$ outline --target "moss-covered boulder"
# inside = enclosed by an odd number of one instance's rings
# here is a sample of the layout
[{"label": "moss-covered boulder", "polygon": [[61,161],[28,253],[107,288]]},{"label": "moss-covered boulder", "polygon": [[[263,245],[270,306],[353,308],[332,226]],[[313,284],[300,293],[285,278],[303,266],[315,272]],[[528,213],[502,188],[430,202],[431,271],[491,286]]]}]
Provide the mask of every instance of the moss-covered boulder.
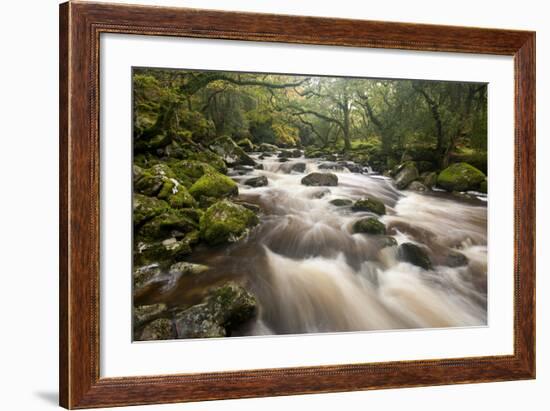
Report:
[{"label": "moss-covered boulder", "polygon": [[313,172],[302,178],[301,183],[307,186],[338,186],[338,178],[335,174],[331,173],[325,173]]},{"label": "moss-covered boulder", "polygon": [[147,169],[143,169],[134,165],[133,171],[134,185],[134,192],[135,192],[149,196],[156,196],[160,195],[166,198],[166,194],[170,192],[175,185],[179,184],[174,173],[166,163],[158,163]]},{"label": "moss-covered boulder", "polygon": [[334,200],[330,200],[329,203],[337,207],[351,206],[353,203],[353,201],[349,199],[332,199]]},{"label": "moss-covered boulder", "polygon": [[251,140],[248,138],[242,138],[244,139],[240,139],[236,144],[246,152],[250,152],[254,151],[255,147]]},{"label": "moss-covered boulder", "polygon": [[205,174],[194,183],[189,190],[189,192],[195,199],[199,201],[202,206],[206,206],[211,204],[217,200],[238,195],[238,188],[236,183],[230,178],[222,174],[215,172],[211,172]]},{"label": "moss-covered boulder", "polygon": [[257,163],[240,147],[228,136],[222,136],[213,141],[210,145],[210,149],[223,158],[223,159],[229,166],[242,165],[248,165],[253,166]]},{"label": "moss-covered boulder", "polygon": [[172,169],[176,175],[178,179],[183,181],[187,180],[193,183],[205,174],[212,173],[217,171],[214,167],[204,162],[193,160],[178,160],[170,163]]},{"label": "moss-covered boulder", "polygon": [[144,327],[138,340],[142,341],[163,340],[168,340],[176,338],[176,329],[171,319],[165,318],[160,318],[151,322]]},{"label": "moss-covered boulder", "polygon": [[154,197],[151,197],[140,194],[133,194],[133,220],[134,226],[139,226],[165,211],[169,208],[167,202],[158,199]]},{"label": "moss-covered boulder", "polygon": [[249,228],[259,223],[259,220],[255,213],[240,205],[231,202],[227,200],[223,200],[210,206],[200,220],[200,234],[202,239],[211,245],[215,245],[237,241],[245,235]]},{"label": "moss-covered boulder", "polygon": [[156,240],[160,240],[172,237],[178,237],[184,234],[198,229],[197,223],[188,217],[187,213],[174,209],[168,209],[145,223],[137,230],[136,235],[137,239],[148,242]]},{"label": "moss-covered boulder", "polygon": [[375,213],[379,215],[385,215],[386,211],[384,203],[380,200],[372,196],[368,196],[356,201],[352,206],[352,210],[357,212],[364,211]]},{"label": "moss-covered boulder", "polygon": [[259,151],[266,153],[274,153],[278,151],[279,151],[279,147],[276,146],[276,145],[265,143],[263,143],[259,145]]},{"label": "moss-covered boulder", "polygon": [[414,162],[410,161],[405,163],[404,163],[398,167],[398,171],[395,175],[395,184],[397,188],[401,190],[407,188],[408,185],[419,177],[418,171]]},{"label": "moss-covered boulder", "polygon": [[163,268],[164,268],[176,261],[180,261],[192,251],[190,243],[190,239],[186,235],[183,239],[179,240],[174,237],[161,241],[150,243],[142,242],[138,242],[134,250],[134,265],[143,265],[157,263]]},{"label": "moss-covered boulder", "polygon": [[385,225],[376,218],[372,217],[368,217],[370,218],[365,218],[358,220],[353,224],[352,229],[353,233],[360,233],[376,235],[386,234],[386,230]]},{"label": "moss-covered boulder", "polygon": [[199,206],[195,199],[188,191],[183,185],[179,185],[173,193],[168,197],[168,201],[171,207],[176,209],[185,208],[191,208]]},{"label": "moss-covered boulder", "polygon": [[402,243],[398,248],[397,259],[400,261],[404,261],[422,268],[429,271],[432,267],[432,263],[426,251],[421,247],[415,244],[411,243]]},{"label": "moss-covered boulder", "polygon": [[236,327],[253,318],[256,312],[257,302],[254,296],[241,286],[233,282],[229,282],[215,289],[210,292],[202,303],[193,306],[180,313],[175,316],[175,322],[178,338],[203,338],[222,337],[231,335],[232,330]]},{"label": "moss-covered boulder", "polygon": [[437,185],[442,188],[448,191],[461,191],[478,190],[480,187],[482,182],[485,181],[486,177],[481,171],[467,163],[464,162],[460,163],[456,163],[449,166],[440,173],[437,180]]}]

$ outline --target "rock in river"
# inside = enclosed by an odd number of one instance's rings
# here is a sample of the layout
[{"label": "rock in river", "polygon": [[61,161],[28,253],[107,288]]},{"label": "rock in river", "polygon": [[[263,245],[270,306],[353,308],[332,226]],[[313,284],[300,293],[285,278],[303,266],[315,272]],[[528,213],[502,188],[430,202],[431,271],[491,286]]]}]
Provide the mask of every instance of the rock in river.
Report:
[{"label": "rock in river", "polygon": [[221,337],[227,336],[231,334],[232,329],[253,317],[255,313],[257,304],[255,297],[242,287],[234,282],[229,282],[215,289],[210,292],[202,303],[195,305],[176,315],[175,320],[178,338],[198,338]]},{"label": "rock in river", "polygon": [[375,213],[383,216],[386,212],[384,203],[380,200],[374,197],[370,196],[356,201],[353,205],[352,208],[353,211],[366,211]]},{"label": "rock in river", "polygon": [[211,245],[215,245],[237,241],[245,235],[249,228],[259,223],[258,217],[250,210],[240,205],[231,202],[227,200],[223,200],[209,207],[200,220],[200,232],[201,238]]},{"label": "rock in river", "polygon": [[301,179],[301,183],[308,186],[338,186],[338,179],[336,175],[331,173],[321,173],[316,172],[309,174]]},{"label": "rock in river", "polygon": [[399,165],[398,171],[395,177],[395,184],[397,188],[401,190],[406,188],[410,183],[419,177],[418,170],[413,162],[407,162],[400,166]]},{"label": "rock in river", "polygon": [[452,267],[458,267],[468,265],[469,260],[468,259],[465,255],[457,251],[451,250],[453,251],[450,251],[446,258],[445,263],[447,266]]},{"label": "rock in river", "polygon": [[430,259],[428,255],[424,249],[412,243],[402,243],[398,248],[398,252],[397,257],[399,261],[403,261],[418,266],[427,270],[432,269],[432,264]]},{"label": "rock in river", "polygon": [[268,180],[266,176],[258,176],[260,177],[255,177],[248,179],[244,181],[244,184],[253,187],[260,187],[268,185]]},{"label": "rock in river", "polygon": [[354,223],[352,227],[353,233],[361,233],[377,235],[380,234],[386,234],[386,230],[385,225],[376,218],[372,217],[368,217],[370,218],[365,218],[358,220]]}]

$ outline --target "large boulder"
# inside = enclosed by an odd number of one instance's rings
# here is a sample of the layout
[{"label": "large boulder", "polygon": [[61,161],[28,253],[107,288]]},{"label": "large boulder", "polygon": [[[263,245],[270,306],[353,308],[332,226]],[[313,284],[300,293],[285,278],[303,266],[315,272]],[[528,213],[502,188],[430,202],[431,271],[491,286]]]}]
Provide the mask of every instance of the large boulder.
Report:
[{"label": "large boulder", "polygon": [[464,266],[468,265],[469,261],[467,257],[463,254],[457,251],[451,250],[447,255],[445,261],[445,265],[446,265],[450,267],[457,267]]},{"label": "large boulder", "polygon": [[255,147],[254,145],[249,138],[243,138],[237,142],[237,145],[242,148],[245,152],[250,152],[254,151]]},{"label": "large boulder", "polygon": [[436,185],[437,181],[438,174],[435,172],[426,172],[421,175],[421,179],[423,183],[427,188],[431,189]]},{"label": "large boulder", "polygon": [[195,199],[183,185],[180,185],[173,188],[172,193],[168,197],[168,201],[171,207],[176,209],[185,208],[193,208],[199,206]]},{"label": "large boulder", "polygon": [[244,181],[244,184],[253,187],[260,187],[268,185],[268,180],[266,176],[258,176],[260,177],[255,177],[248,179]]},{"label": "large boulder", "polygon": [[139,226],[151,219],[160,214],[168,209],[168,205],[166,202],[153,197],[151,197],[136,193],[133,196],[133,222],[135,226]]},{"label": "large boulder", "polygon": [[371,212],[375,213],[379,215],[385,215],[386,211],[384,203],[380,200],[372,196],[368,196],[356,201],[353,205],[352,208],[353,211],[364,211]]},{"label": "large boulder", "polygon": [[[213,173],[217,171],[214,167],[209,164],[201,161],[191,160],[175,160],[170,163],[170,166],[179,181],[180,180],[185,185],[189,188],[192,184],[205,174],[209,173]],[[188,182],[188,184],[184,183]]]},{"label": "large boulder", "polygon": [[278,147],[275,145],[266,143],[262,143],[259,147],[259,151],[266,153],[274,153],[279,151],[279,147]]},{"label": "large boulder", "polygon": [[210,145],[211,150],[223,158],[226,163],[230,166],[241,165],[248,165],[253,166],[257,163],[240,147],[228,136],[222,136],[213,141]]},{"label": "large boulder", "polygon": [[136,231],[136,239],[148,242],[165,239],[171,237],[180,237],[184,234],[191,232],[198,229],[197,223],[190,218],[186,213],[175,209],[168,209],[145,223]]},{"label": "large boulder", "polygon": [[249,228],[259,223],[259,220],[256,214],[243,206],[231,202],[227,200],[223,200],[210,206],[200,220],[200,237],[210,245],[215,245],[237,241],[247,234]]},{"label": "large boulder", "polygon": [[400,261],[404,261],[422,268],[428,270],[432,268],[432,264],[430,259],[428,255],[425,250],[421,247],[415,244],[411,243],[402,243],[398,248],[397,259]]},{"label": "large boulder", "polygon": [[453,164],[442,171],[437,178],[437,185],[442,188],[448,191],[459,191],[457,192],[473,190],[479,190],[482,183],[487,178],[481,171],[465,162]]},{"label": "large boulder", "polygon": [[365,218],[358,220],[353,224],[352,229],[353,233],[359,233],[370,234],[375,235],[386,234],[386,230],[385,225],[376,218],[372,217],[368,217],[370,218]]},{"label": "large boulder", "polygon": [[236,183],[230,178],[222,174],[215,172],[211,172],[205,174],[194,183],[189,190],[189,193],[203,205],[208,205],[219,199],[230,197],[238,195],[238,188]]},{"label": "large boulder", "polygon": [[166,267],[166,265],[182,259],[191,253],[191,233],[180,240],[173,237],[161,241],[149,243],[139,241],[134,249],[134,265],[143,265],[157,263],[162,267]]},{"label": "large boulder", "polygon": [[313,172],[302,178],[301,183],[308,186],[338,186],[338,179],[336,175],[331,173],[323,173]]},{"label": "large boulder", "polygon": [[176,329],[171,319],[165,318],[158,318],[148,324],[144,327],[138,340],[144,341],[161,340],[168,340],[176,338]]},{"label": "large boulder", "polygon": [[399,171],[395,175],[395,184],[397,188],[401,190],[407,188],[408,185],[419,177],[418,170],[413,162],[406,162],[399,167]]},{"label": "large boulder", "polygon": [[230,282],[222,286],[215,289],[210,292],[202,303],[193,306],[180,313],[175,316],[175,322],[178,338],[199,338],[222,337],[231,335],[231,331],[237,326],[251,319],[255,315],[257,304],[255,297],[238,284]]},{"label": "large boulder", "polygon": [[301,163],[295,163],[291,165],[290,171],[293,172],[301,173],[305,172],[306,166],[306,165],[307,164],[299,162]]}]

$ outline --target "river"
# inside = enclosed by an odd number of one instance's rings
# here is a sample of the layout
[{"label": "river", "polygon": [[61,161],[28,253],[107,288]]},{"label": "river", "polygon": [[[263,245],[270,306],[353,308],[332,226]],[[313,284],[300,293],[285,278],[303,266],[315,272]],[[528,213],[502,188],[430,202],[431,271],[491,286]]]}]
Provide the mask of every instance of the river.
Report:
[{"label": "river", "polygon": [[[479,326],[487,324],[487,215],[486,198],[479,194],[470,198],[461,198],[442,192],[419,193],[394,189],[391,179],[366,172],[350,172],[346,167],[335,170],[318,170],[325,161],[317,159],[294,158],[282,163],[276,156],[261,158],[256,153],[255,160],[263,166],[263,170],[234,171],[230,174],[239,184],[239,200],[261,206],[261,224],[250,232],[248,237],[234,244],[217,248],[197,247],[189,261],[208,265],[212,268],[199,278],[185,278],[151,291],[142,301],[149,303],[162,302],[175,305],[199,303],[203,290],[228,279],[238,280],[257,297],[259,307],[256,319],[236,331],[232,335],[264,335],[468,326]],[[410,242],[426,248],[434,267],[429,271],[397,259],[397,247],[385,247],[378,237],[352,233],[351,226],[359,217],[368,216],[369,212],[353,212],[350,207],[337,207],[328,202],[333,199],[357,200],[367,195],[374,196],[385,202],[387,212],[380,219],[399,244]],[[339,181],[337,187],[310,187],[300,184],[306,174],[316,171],[329,171],[336,174]],[[468,258],[468,264],[460,267],[447,267],[445,258],[450,250],[457,250]],[[252,188],[242,184],[247,178],[264,175],[269,181],[268,186]]]}]

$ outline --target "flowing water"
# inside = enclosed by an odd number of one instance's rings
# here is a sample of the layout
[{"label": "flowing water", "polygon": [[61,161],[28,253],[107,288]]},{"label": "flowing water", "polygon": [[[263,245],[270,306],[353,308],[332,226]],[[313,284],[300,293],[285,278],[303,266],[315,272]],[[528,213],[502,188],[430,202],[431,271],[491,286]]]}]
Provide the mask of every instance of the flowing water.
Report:
[{"label": "flowing water", "polygon": [[[439,192],[422,193],[395,190],[389,178],[365,173],[350,172],[347,168],[332,170],[319,170],[322,160],[298,158],[282,163],[274,156],[259,160],[264,170],[247,170],[242,176],[235,171],[233,177],[239,184],[239,200],[258,205],[262,208],[261,223],[246,238],[232,245],[215,248],[198,247],[191,257],[191,261],[208,265],[212,270],[195,279],[182,279],[170,288],[157,289],[147,297],[147,303],[163,301],[174,305],[198,303],[205,288],[229,279],[237,279],[254,293],[259,303],[258,318],[232,335],[285,334],[485,325],[487,321],[487,210],[485,197],[465,199]],[[352,234],[351,226],[358,218],[371,215],[367,212],[352,212],[350,207],[336,207],[328,202],[332,199],[359,199],[367,195],[376,196],[385,203],[387,212],[381,220],[398,243],[411,242],[426,248],[433,264],[431,271],[397,260],[397,247],[384,247],[383,237]],[[331,171],[339,177],[337,187],[309,187],[301,184],[301,178],[313,171]],[[468,257],[468,265],[453,268],[446,265],[446,257],[452,249]],[[267,176],[269,183],[266,187],[251,188],[242,184],[245,179],[261,175]],[[306,164],[303,172],[295,172],[297,163]]]}]

